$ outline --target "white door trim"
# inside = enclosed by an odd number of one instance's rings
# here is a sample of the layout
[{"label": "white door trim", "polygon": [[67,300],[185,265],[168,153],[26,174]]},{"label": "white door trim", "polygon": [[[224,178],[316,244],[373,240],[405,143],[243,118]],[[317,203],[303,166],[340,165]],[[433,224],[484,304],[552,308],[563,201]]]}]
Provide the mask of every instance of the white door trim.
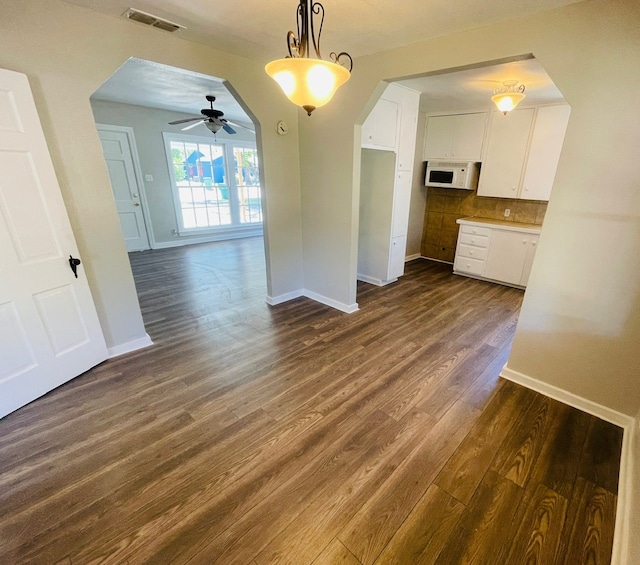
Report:
[{"label": "white door trim", "polygon": [[151,250],[156,248],[156,242],[154,236],[148,202],[146,195],[146,191],[144,182],[133,128],[128,126],[121,126],[108,124],[96,123],[96,127],[98,131],[107,131],[123,133],[127,136],[131,153],[138,190],[145,226],[144,226]]}]

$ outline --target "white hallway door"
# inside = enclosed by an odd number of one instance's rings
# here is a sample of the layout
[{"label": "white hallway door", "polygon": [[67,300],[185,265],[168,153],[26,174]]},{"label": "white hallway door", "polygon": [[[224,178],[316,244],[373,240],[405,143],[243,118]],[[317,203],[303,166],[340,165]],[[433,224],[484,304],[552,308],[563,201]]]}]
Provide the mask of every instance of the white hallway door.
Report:
[{"label": "white hallway door", "polygon": [[106,359],[107,351],[82,264],[77,266],[78,278],[74,276],[69,261],[70,256],[80,258],[27,79],[23,74],[0,69],[0,418],[73,378]]},{"label": "white hallway door", "polygon": [[125,242],[128,252],[150,249],[146,226],[141,203],[141,190],[134,163],[134,151],[132,134],[128,134],[124,128],[102,125],[98,125],[98,132],[103,148],[103,152],[109,173],[111,184]]}]

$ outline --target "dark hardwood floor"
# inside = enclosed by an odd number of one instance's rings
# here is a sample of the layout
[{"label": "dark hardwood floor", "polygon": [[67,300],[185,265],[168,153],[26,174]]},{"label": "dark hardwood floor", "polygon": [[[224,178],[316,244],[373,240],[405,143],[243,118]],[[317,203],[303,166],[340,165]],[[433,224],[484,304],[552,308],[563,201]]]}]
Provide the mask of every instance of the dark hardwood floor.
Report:
[{"label": "dark hardwood floor", "polygon": [[359,312],[347,315],[302,297],[273,308],[266,305],[262,240],[247,239],[130,255],[146,326],[155,346],[110,360],[0,421],[0,564],[181,564],[304,565],[525,564],[607,564],[611,558],[622,433],[619,428],[497,377],[507,358],[523,295],[522,291],[452,275],[449,265],[420,260],[408,263],[405,277],[384,288],[358,284]]}]

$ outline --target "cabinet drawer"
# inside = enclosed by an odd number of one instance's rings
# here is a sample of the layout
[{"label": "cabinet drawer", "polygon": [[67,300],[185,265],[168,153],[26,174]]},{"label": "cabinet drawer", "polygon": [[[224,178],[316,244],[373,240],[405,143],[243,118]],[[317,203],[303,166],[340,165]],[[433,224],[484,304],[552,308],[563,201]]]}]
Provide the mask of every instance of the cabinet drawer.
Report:
[{"label": "cabinet drawer", "polygon": [[461,227],[461,233],[466,234],[479,235],[488,237],[491,232],[491,228],[485,228],[477,226],[462,224]]},{"label": "cabinet drawer", "polygon": [[454,263],[454,270],[461,272],[478,275],[482,275],[484,263],[484,261],[476,259],[472,259],[464,257],[457,256]]},{"label": "cabinet drawer", "polygon": [[484,248],[488,248],[489,237],[487,236],[464,233],[459,234],[459,243],[462,244],[474,246]]},{"label": "cabinet drawer", "polygon": [[460,244],[458,247],[458,253],[460,257],[482,260],[486,259],[487,253],[487,248],[479,247],[475,247],[470,245]]}]

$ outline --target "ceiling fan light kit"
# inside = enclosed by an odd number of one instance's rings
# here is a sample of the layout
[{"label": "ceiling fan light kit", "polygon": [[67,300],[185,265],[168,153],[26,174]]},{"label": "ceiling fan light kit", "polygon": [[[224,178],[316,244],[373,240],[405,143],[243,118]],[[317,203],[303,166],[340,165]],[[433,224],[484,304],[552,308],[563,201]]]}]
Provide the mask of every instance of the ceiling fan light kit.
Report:
[{"label": "ceiling fan light kit", "polygon": [[169,122],[169,125],[176,125],[191,122],[196,122],[181,129],[185,131],[193,128],[202,123],[215,135],[221,129],[230,134],[238,133],[232,128],[230,124],[243,128],[255,133],[253,129],[238,123],[232,122],[224,118],[224,112],[213,108],[213,102],[217,99],[212,94],[205,97],[210,104],[210,108],[205,108],[201,110],[202,116],[183,119]]},{"label": "ceiling fan light kit", "polygon": [[[306,110],[309,117],[313,110],[329,102],[339,87],[349,79],[353,64],[351,56],[345,52],[329,54],[331,61],[323,60],[320,53],[320,40],[324,19],[324,6],[319,2],[311,2],[311,0],[300,0],[296,11],[298,36],[291,30],[287,35],[288,56],[268,63],[264,70],[278,83],[285,94],[292,102]],[[309,58],[310,39],[318,59]],[[315,20],[317,16],[320,21],[316,29]]]},{"label": "ceiling fan light kit", "polygon": [[499,110],[505,115],[516,107],[526,96],[524,93],[525,89],[524,85],[519,85],[517,80],[503,81],[502,86],[498,87],[494,90],[494,94],[491,99],[496,105]]}]

